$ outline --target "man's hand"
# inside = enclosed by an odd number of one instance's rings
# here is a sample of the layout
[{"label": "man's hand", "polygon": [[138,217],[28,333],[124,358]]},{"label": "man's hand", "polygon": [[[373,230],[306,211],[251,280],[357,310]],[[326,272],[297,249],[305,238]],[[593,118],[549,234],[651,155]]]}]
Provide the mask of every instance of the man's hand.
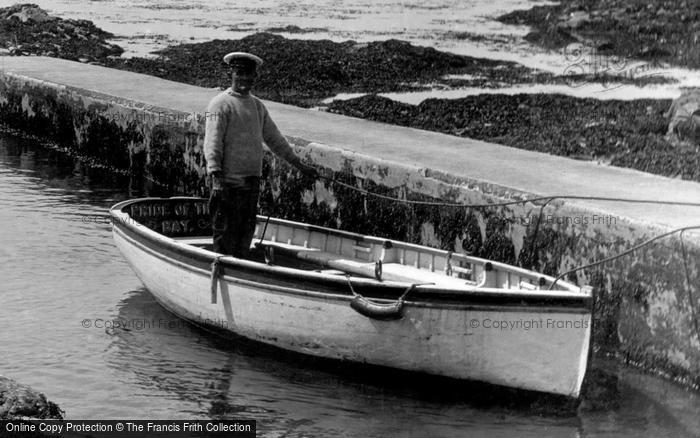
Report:
[{"label": "man's hand", "polygon": [[212,193],[217,192],[221,192],[223,189],[223,185],[222,172],[220,171],[216,171],[211,174],[211,189]]},{"label": "man's hand", "polygon": [[319,179],[320,176],[318,170],[312,166],[302,163],[303,168],[299,170],[307,177],[311,179],[315,180]]},{"label": "man's hand", "polygon": [[311,179],[319,179],[320,175],[316,168],[304,163],[298,158],[292,163],[302,174]]}]

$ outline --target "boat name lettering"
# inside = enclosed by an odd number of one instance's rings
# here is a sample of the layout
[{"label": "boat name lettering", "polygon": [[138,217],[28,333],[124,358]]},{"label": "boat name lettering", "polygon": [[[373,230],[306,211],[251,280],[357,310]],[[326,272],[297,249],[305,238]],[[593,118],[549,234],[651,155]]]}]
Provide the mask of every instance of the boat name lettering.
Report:
[{"label": "boat name lettering", "polygon": [[179,233],[191,231],[190,226],[189,228],[190,220],[188,219],[184,220],[163,220],[160,224],[162,233]]},{"label": "boat name lettering", "polygon": [[209,215],[208,206],[205,202],[197,202],[195,203],[182,203],[170,204],[168,203],[138,204],[130,206],[130,215],[133,217],[158,217],[181,216],[189,216],[194,213],[196,215]]}]

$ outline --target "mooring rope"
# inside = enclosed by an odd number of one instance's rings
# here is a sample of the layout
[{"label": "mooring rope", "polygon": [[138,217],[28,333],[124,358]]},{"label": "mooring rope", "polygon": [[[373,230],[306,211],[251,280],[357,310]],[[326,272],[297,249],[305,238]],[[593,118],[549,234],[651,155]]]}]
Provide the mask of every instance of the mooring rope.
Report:
[{"label": "mooring rope", "polygon": [[[372,196],[380,199],[412,205],[417,205],[441,207],[469,208],[474,209],[506,206],[530,203],[543,202],[539,209],[537,220],[527,254],[531,257],[534,252],[540,225],[545,207],[555,199],[566,200],[581,200],[644,204],[695,207],[700,207],[700,202],[671,201],[614,197],[574,195],[559,195],[541,196],[517,200],[489,203],[476,204],[410,200],[382,194],[359,188],[331,177],[318,176],[323,179],[367,196]],[[691,309],[693,324],[697,335],[700,336],[700,329],[698,325],[696,307],[692,290],[685,246],[683,240],[683,233],[688,230],[700,229],[700,225],[694,225],[674,229],[653,237],[622,252],[606,258],[582,265],[558,275],[550,286],[550,291],[558,281],[572,273],[607,263],[621,258],[670,235],[680,233],[680,237],[685,276],[686,291]]]},{"label": "mooring rope", "polygon": [[[545,208],[548,204],[556,199],[580,200],[614,202],[644,204],[667,205],[695,207],[700,207],[700,202],[670,201],[646,199],[576,195],[559,195],[541,196],[517,200],[488,203],[470,204],[472,203],[456,203],[402,199],[397,197],[381,194],[357,187],[330,177],[319,175],[319,177],[328,181],[339,185],[367,196],[372,196],[380,199],[412,205],[421,205],[425,206],[481,209],[493,207],[497,207],[540,202],[544,201],[539,210],[530,242],[525,254],[531,258],[534,253],[538,235]],[[676,232],[680,231],[680,229],[673,231]]]},{"label": "mooring rope", "polygon": [[612,197],[573,195],[555,195],[541,196],[524,199],[508,201],[489,203],[472,204],[468,203],[455,203],[431,201],[426,201],[403,199],[370,191],[366,189],[359,188],[331,177],[327,177],[319,175],[320,178],[334,183],[363,194],[391,201],[408,204],[419,205],[445,207],[470,208],[484,208],[505,206],[538,202],[545,201],[545,204],[556,199],[585,200],[590,200],[631,203],[685,206],[700,207],[700,202],[670,201],[643,199]]},{"label": "mooring rope", "polygon": [[[591,200],[642,204],[673,205],[678,206],[700,207],[700,202],[670,201],[613,197],[574,195],[561,195],[541,196],[525,199],[492,203],[473,204],[465,203],[452,203],[428,201],[409,200],[381,194],[353,186],[333,178],[320,176],[322,178],[363,194],[391,201],[416,205],[468,208],[486,208],[538,202],[545,201],[540,207],[531,245],[534,245],[542,218],[544,208],[552,201],[556,199]],[[572,271],[565,272],[562,276],[578,270],[604,263],[613,260],[650,244],[664,237],[680,232],[682,237],[682,232],[691,229],[699,229],[700,225],[691,226],[678,228],[650,239],[622,253],[603,260],[582,266]]]},{"label": "mooring rope", "polygon": [[[585,269],[596,266],[621,258],[658,240],[680,232],[682,237],[683,231],[694,229],[700,229],[700,225],[694,225],[696,226],[681,227],[653,237],[622,252],[609,257],[580,266],[569,270],[557,276],[552,284],[550,285],[549,289],[550,291],[559,280],[572,273]],[[683,251],[684,255],[684,264],[685,262],[685,251]],[[689,285],[689,277],[687,277],[688,283]],[[681,245],[683,245],[682,240],[681,241]]]}]

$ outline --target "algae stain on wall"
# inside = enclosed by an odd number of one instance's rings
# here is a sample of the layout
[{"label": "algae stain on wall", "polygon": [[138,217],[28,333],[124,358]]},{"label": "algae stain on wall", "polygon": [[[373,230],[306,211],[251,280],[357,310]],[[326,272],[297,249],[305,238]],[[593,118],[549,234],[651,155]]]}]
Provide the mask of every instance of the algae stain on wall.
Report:
[{"label": "algae stain on wall", "polygon": [[187,193],[204,194],[204,159],[201,149],[201,134],[203,130],[197,121],[188,121],[176,114],[173,118],[163,117],[165,109],[131,107],[117,99],[111,99],[61,87],[52,88],[29,80],[25,81],[5,77],[5,81],[0,84],[0,93],[3,97],[0,106],[0,112],[4,123],[39,136],[68,149],[70,153],[89,165],[107,168],[133,177],[133,188],[143,194],[182,195]]}]

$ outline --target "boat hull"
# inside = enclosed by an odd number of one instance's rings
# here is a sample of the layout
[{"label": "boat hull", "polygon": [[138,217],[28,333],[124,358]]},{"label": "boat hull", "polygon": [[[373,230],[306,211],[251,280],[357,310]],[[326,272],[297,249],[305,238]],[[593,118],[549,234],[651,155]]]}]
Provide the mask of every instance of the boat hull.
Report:
[{"label": "boat hull", "polygon": [[201,261],[189,260],[187,255],[172,257],[152,243],[146,244],[126,226],[116,223],[113,229],[117,246],[145,286],[163,306],[183,318],[290,351],[321,357],[390,367],[461,379],[476,380],[510,387],[578,397],[586,367],[590,340],[591,324],[590,308],[571,306],[501,306],[475,303],[460,305],[406,301],[400,320],[382,321],[361,315],[349,306],[353,295],[323,292],[302,284],[271,278],[247,279],[224,273],[216,279],[216,300],[211,299],[211,272],[202,268]]}]

